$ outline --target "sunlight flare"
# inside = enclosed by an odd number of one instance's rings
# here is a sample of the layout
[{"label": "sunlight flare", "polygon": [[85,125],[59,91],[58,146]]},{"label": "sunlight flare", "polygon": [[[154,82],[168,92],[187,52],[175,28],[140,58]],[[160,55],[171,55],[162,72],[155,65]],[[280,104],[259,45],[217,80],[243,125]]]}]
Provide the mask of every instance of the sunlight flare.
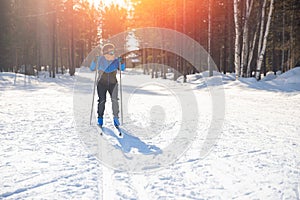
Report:
[{"label": "sunlight flare", "polygon": [[104,6],[109,6],[113,4],[114,4],[118,5],[122,7],[126,7],[126,3],[125,0],[89,0],[90,4],[94,4],[96,8],[97,7],[100,5],[101,1],[102,2]]}]

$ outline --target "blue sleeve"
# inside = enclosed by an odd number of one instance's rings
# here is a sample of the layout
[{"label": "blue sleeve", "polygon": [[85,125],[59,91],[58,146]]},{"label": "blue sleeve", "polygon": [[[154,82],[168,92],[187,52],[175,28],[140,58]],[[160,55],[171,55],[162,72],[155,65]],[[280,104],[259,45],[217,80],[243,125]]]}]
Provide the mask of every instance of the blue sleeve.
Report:
[{"label": "blue sleeve", "polygon": [[90,70],[93,71],[95,70],[96,66],[96,64],[94,60],[93,60],[90,65]]},{"label": "blue sleeve", "polygon": [[102,56],[98,58],[98,70],[105,71],[106,66],[105,66],[103,58],[105,57]]}]

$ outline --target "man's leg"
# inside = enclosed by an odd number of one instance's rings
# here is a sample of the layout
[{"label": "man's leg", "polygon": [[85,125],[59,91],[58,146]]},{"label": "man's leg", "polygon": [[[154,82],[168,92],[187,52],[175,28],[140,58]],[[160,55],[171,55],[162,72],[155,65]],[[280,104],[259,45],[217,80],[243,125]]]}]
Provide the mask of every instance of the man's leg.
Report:
[{"label": "man's leg", "polygon": [[119,110],[118,95],[118,84],[111,84],[109,87],[109,92],[111,97],[112,105],[113,114],[114,118],[118,118],[119,116]]},{"label": "man's leg", "polygon": [[107,87],[102,84],[98,82],[97,88],[98,98],[98,118],[103,118],[105,107],[106,99]]}]

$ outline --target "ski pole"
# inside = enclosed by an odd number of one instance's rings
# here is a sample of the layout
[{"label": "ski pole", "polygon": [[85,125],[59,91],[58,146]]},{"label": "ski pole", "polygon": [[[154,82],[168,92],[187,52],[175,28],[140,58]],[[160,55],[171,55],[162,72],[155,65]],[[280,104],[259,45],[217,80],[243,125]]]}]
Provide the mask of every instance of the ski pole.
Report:
[{"label": "ski pole", "polygon": [[121,65],[121,61],[119,58],[119,63],[120,77],[120,102],[121,106],[120,104],[121,108],[121,123],[123,126],[123,105],[122,98],[123,100],[122,95],[122,74]]},{"label": "ski pole", "polygon": [[96,84],[97,74],[98,70],[97,69],[97,65],[95,69],[97,71],[95,72],[94,85],[93,90],[92,103],[90,117],[90,126],[92,123],[92,117],[93,113],[94,101],[95,92]]}]

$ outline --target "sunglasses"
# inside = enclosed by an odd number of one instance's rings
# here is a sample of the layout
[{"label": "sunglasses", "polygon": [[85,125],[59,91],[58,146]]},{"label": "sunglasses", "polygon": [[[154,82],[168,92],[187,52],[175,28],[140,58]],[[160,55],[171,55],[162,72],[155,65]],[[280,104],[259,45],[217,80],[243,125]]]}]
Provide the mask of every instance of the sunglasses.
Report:
[{"label": "sunglasses", "polygon": [[106,54],[113,55],[115,54],[115,51],[113,50],[108,52],[104,53]]}]

